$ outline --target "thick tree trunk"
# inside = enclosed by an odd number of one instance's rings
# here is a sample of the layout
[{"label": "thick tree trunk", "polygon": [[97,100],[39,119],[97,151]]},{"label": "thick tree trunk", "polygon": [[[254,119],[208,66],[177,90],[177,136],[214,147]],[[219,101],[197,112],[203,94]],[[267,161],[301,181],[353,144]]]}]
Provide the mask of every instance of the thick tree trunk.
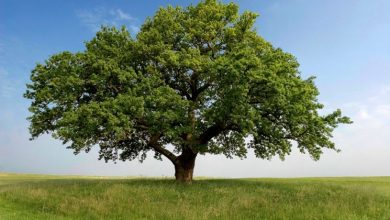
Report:
[{"label": "thick tree trunk", "polygon": [[175,166],[175,177],[177,182],[186,183],[191,183],[193,179],[193,173],[195,164],[195,160],[197,155],[194,153],[186,151],[184,151],[177,159],[176,163],[174,164]]}]

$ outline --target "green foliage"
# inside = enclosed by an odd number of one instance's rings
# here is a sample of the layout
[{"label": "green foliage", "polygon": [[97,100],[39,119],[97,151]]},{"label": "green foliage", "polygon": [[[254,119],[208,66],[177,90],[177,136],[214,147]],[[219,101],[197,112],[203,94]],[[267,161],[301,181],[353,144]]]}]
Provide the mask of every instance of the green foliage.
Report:
[{"label": "green foliage", "polygon": [[232,3],[224,4],[215,0],[207,0],[186,8],[174,7],[160,8],[153,17],[147,19],[136,37],[132,38],[126,28],[103,27],[92,40],[86,43],[86,50],[78,53],[63,52],[52,56],[43,64],[38,64],[32,72],[31,79],[25,97],[32,100],[30,109],[32,113],[30,131],[33,138],[50,131],[54,137],[61,140],[77,153],[83,150],[87,151],[94,145],[100,146],[100,157],[109,160],[145,159],[147,151],[154,150],[158,159],[164,155],[173,161],[177,158],[163,146],[173,145],[177,154],[189,150],[195,153],[223,154],[227,156],[245,157],[248,148],[252,148],[258,157],[268,159],[276,155],[282,158],[290,152],[294,141],[302,153],[307,152],[315,159],[319,159],[323,148],[336,149],[331,140],[333,130],[339,123],[351,123],[339,110],[327,115],[320,115],[318,111],[324,107],[316,100],[319,93],[312,78],[302,79],[298,70],[299,65],[294,56],[274,47],[258,35],[253,26],[257,15],[251,12],[238,13],[238,6]]},{"label": "green foliage", "polygon": [[173,179],[154,179],[124,178],[116,179],[104,178],[25,175],[6,175],[0,174],[0,219],[4,220],[59,219],[203,219],[308,219],[346,219],[350,220],[375,219],[390,219],[390,177],[350,178],[318,178],[276,179],[201,179],[190,185],[174,184]]}]

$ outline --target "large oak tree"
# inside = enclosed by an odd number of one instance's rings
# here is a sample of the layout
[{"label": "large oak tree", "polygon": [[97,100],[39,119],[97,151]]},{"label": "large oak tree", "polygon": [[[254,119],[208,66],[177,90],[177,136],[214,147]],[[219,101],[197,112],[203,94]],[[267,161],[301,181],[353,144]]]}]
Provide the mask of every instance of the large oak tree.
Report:
[{"label": "large oak tree", "polygon": [[38,64],[32,72],[31,81],[27,86],[25,97],[32,100],[30,109],[32,113],[30,130],[33,139],[44,133],[50,133],[76,152],[88,151],[94,146],[100,146],[100,159],[111,160],[145,160],[148,151],[153,151],[155,159],[167,158],[173,163],[177,181],[191,182],[196,158],[198,154],[223,154],[228,157],[245,157],[248,149],[252,149],[257,157],[268,159],[276,155],[282,158],[290,153],[293,144],[303,153],[308,152],[314,160],[319,158],[323,148],[337,150],[331,139],[333,130],[339,123],[350,123],[349,119],[341,115],[340,109],[323,116],[318,111],[324,107],[316,100],[319,93],[311,77],[303,80],[298,69],[299,65],[294,56],[274,47],[258,35],[253,26],[257,15],[251,12],[238,13],[238,6],[232,3],[224,4],[215,0],[205,0],[196,5],[185,8],[169,6],[158,10],[154,16],[146,20],[137,36],[133,38],[125,28],[103,27],[92,40],[86,43],[86,50],[77,53],[63,52],[52,56],[42,64]]}]

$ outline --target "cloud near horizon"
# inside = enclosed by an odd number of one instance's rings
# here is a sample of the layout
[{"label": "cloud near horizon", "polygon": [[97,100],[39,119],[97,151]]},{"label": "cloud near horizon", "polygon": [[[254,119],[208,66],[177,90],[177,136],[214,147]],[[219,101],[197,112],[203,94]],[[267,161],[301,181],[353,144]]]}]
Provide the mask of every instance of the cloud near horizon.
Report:
[{"label": "cloud near horizon", "polygon": [[390,137],[388,133],[390,130],[390,85],[385,85],[374,90],[366,97],[361,97],[361,100],[356,100],[355,102],[345,103],[342,107],[345,113],[351,117],[354,123],[341,131],[337,133],[340,139],[341,145],[348,143],[348,145],[352,145],[355,147],[369,146],[389,149],[389,156],[390,154]]}]

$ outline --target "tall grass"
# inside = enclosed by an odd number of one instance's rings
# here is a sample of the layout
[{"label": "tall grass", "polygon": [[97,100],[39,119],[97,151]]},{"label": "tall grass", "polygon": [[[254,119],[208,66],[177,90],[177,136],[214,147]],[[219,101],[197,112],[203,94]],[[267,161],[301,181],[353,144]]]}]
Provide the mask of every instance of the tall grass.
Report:
[{"label": "tall grass", "polygon": [[191,185],[176,184],[172,179],[119,179],[76,177],[15,175],[4,175],[0,176],[0,219],[344,219],[390,219],[390,177],[374,178],[313,178],[291,179],[209,179],[197,180]]}]

